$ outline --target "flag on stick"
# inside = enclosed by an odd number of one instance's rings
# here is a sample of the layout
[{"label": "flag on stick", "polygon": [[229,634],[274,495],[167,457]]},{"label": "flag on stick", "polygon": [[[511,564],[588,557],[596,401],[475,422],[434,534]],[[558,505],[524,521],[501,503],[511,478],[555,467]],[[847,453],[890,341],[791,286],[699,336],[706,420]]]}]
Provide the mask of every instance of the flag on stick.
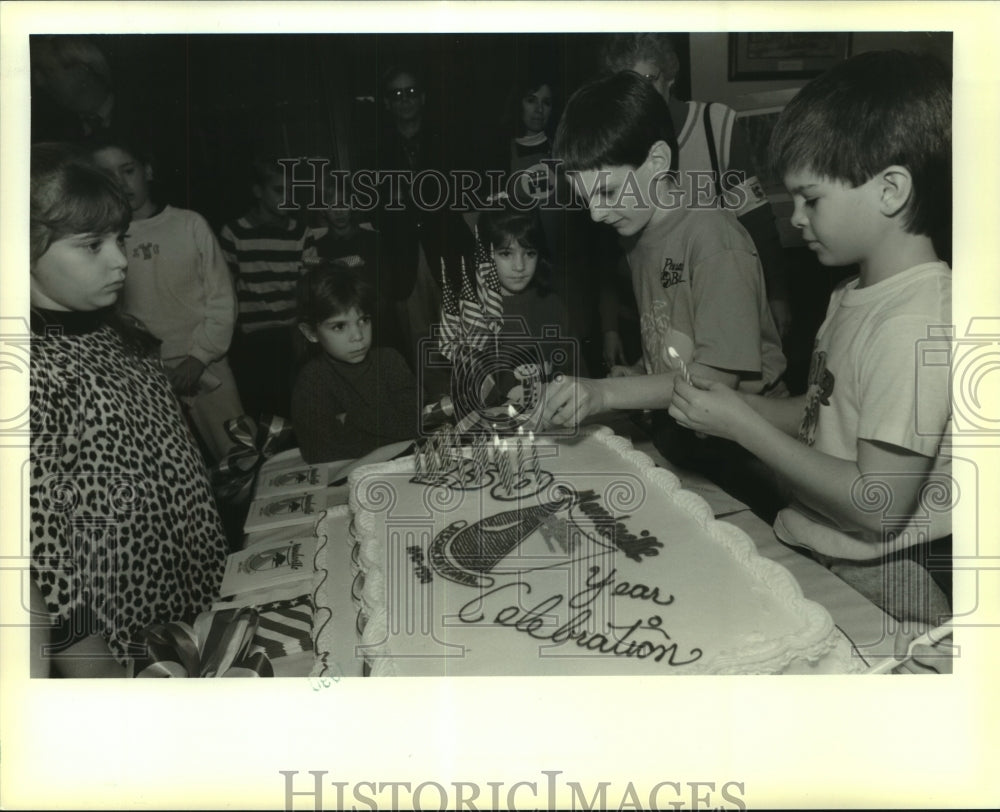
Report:
[{"label": "flag on stick", "polygon": [[491,250],[481,241],[477,226],[475,234],[475,255],[477,288],[483,314],[493,332],[498,333],[502,324],[503,312],[503,305],[501,288]]},{"label": "flag on stick", "polygon": [[462,321],[457,297],[453,288],[449,281],[443,257],[441,262],[442,282],[442,304],[439,342],[441,353],[451,360],[454,355],[457,343],[462,339]]}]

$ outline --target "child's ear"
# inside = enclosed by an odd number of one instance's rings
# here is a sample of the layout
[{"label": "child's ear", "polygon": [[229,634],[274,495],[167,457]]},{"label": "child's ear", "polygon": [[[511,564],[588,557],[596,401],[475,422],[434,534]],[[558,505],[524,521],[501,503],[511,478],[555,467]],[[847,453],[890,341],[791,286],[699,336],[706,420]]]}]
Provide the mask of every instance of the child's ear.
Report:
[{"label": "child's ear", "polygon": [[656,172],[665,171],[670,168],[672,153],[670,148],[665,141],[659,140],[652,145],[647,156],[647,160]]},{"label": "child's ear", "polygon": [[314,329],[310,325],[300,322],[297,326],[304,337],[311,343],[318,343],[318,338]]},{"label": "child's ear", "polygon": [[913,183],[911,174],[907,168],[899,165],[892,165],[881,171],[878,176],[880,197],[879,202],[880,211],[887,216],[891,217],[897,215],[907,204],[912,193]]}]

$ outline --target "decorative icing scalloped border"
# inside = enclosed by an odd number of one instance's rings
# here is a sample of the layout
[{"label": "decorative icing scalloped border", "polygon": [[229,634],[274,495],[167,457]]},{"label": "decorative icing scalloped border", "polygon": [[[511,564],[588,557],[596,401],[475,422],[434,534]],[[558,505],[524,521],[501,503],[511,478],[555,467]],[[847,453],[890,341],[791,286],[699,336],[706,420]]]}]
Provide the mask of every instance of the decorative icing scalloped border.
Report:
[{"label": "decorative icing scalloped border", "polygon": [[316,677],[327,676],[331,670],[329,664],[330,647],[328,643],[327,635],[332,633],[331,622],[334,614],[330,608],[332,603],[329,593],[329,571],[327,565],[327,547],[329,543],[329,535],[323,531],[324,524],[333,517],[348,517],[351,513],[346,505],[330,507],[324,511],[314,527],[314,531],[317,541],[313,564],[312,597],[314,612],[312,635],[314,650],[317,656],[309,676]]},{"label": "decorative icing scalloped border", "polygon": [[[707,502],[696,494],[682,489],[679,479],[670,471],[657,467],[649,456],[634,448],[630,440],[603,426],[591,426],[583,431],[638,468],[647,482],[659,488],[677,506],[695,518],[706,533],[795,614],[803,618],[802,628],[796,632],[776,638],[764,644],[753,644],[721,652],[701,667],[685,672],[691,674],[778,674],[796,660],[817,661],[833,649],[837,642],[833,621],[825,607],[805,598],[798,583],[785,567],[760,556],[752,540],[744,531],[734,525],[715,519]],[[388,475],[412,470],[412,458],[402,458],[355,469],[349,476],[349,504],[353,517],[353,531],[361,548],[359,563],[365,579],[358,611],[368,616],[361,639],[373,676],[395,676],[397,671],[386,641],[388,637],[387,615],[378,598],[385,597],[382,548],[374,537],[374,515],[360,508],[356,495],[360,479],[375,473]]]}]

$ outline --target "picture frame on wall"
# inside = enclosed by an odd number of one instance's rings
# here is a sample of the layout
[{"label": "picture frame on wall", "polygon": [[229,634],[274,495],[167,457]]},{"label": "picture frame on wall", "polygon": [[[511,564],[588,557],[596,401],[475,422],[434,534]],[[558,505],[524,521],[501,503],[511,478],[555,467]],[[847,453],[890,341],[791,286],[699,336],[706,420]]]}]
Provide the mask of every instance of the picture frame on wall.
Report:
[{"label": "picture frame on wall", "polygon": [[851,43],[851,34],[847,32],[746,32],[730,34],[728,47],[729,65],[728,77],[730,81],[810,78],[818,75],[850,55]]}]

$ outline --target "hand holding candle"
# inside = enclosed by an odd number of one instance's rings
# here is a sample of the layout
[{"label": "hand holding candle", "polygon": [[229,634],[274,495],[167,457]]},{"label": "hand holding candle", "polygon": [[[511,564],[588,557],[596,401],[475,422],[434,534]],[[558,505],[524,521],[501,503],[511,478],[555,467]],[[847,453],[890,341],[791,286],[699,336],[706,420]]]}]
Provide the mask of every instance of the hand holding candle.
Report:
[{"label": "hand holding candle", "polygon": [[686,364],[674,347],[670,346],[667,350],[672,365],[686,383],[693,386],[693,382]]},{"label": "hand holding candle", "polygon": [[[693,382],[686,364],[674,347],[668,346],[668,353],[672,364],[679,373],[686,384],[693,386]],[[695,436],[699,439],[705,439],[707,435],[701,432],[695,432]]]}]

